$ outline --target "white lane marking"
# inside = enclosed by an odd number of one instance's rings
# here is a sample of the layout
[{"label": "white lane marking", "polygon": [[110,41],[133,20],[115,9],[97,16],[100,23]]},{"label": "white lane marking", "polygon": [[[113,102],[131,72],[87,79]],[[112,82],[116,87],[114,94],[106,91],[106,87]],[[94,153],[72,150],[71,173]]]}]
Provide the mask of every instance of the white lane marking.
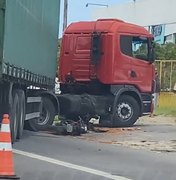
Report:
[{"label": "white lane marking", "polygon": [[8,143],[0,142],[0,151],[12,151],[12,147],[11,143]]},{"label": "white lane marking", "polygon": [[47,162],[53,164],[59,165],[60,166],[64,166],[64,167],[76,170],[84,172],[98,176],[104,177],[109,179],[116,180],[133,180],[131,179],[120,176],[113,175],[109,173],[94,169],[78,165],[70,163],[63,161],[58,160],[51,158],[39,155],[32,153],[27,152],[15,149],[13,149],[13,152],[19,155],[21,155],[35,159]]}]

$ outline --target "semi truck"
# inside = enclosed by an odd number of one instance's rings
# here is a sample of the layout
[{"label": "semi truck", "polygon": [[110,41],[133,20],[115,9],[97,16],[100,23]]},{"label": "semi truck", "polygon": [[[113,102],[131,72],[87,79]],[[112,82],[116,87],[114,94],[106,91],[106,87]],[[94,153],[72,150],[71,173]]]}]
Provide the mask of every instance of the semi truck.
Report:
[{"label": "semi truck", "polygon": [[[59,115],[67,119],[76,121],[81,119],[88,123],[91,118],[99,120],[100,124],[111,126],[132,126],[140,116],[150,113],[152,105],[152,92],[155,84],[154,77],[154,59],[153,36],[146,30],[142,27],[124,22],[117,19],[100,19],[96,21],[73,23],[67,27],[63,34],[59,59],[57,59],[60,0],[0,0],[0,120],[5,113],[10,114],[10,122],[12,141],[14,142],[22,136],[24,127],[28,129],[37,130],[43,130],[53,123],[55,115]],[[61,94],[57,95],[54,93],[55,79],[57,75],[60,85]],[[58,66],[58,71],[56,76],[56,70]]]},{"label": "semi truck", "polygon": [[153,37],[145,28],[116,19],[100,19],[96,21],[71,23],[65,31],[62,39],[62,43],[59,61],[58,75],[60,82],[61,93],[58,97],[60,105],[60,114],[69,119],[77,119],[80,117],[88,122],[92,117],[98,119],[101,125],[107,125],[112,127],[116,126],[121,127],[132,126],[139,117],[150,113],[152,108],[152,94],[155,83],[154,78],[154,52]]},{"label": "semi truck", "polygon": [[55,80],[57,63],[57,52],[60,6],[60,0],[0,0],[0,119],[2,119],[2,115],[6,113],[10,114],[10,121],[12,140],[14,142],[22,136],[24,124],[27,129],[42,129],[51,124],[55,116],[58,112],[59,107],[57,98],[54,93]]}]

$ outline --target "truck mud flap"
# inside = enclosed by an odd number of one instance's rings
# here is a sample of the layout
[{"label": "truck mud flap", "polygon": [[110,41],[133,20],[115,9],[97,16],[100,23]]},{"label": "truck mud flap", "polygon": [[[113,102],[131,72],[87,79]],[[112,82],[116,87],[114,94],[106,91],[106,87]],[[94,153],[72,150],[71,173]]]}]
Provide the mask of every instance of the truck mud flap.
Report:
[{"label": "truck mud flap", "polygon": [[29,97],[27,98],[26,111],[25,122],[24,127],[25,129],[33,131],[38,131],[35,126],[34,127],[32,123],[29,122],[31,121],[35,121],[38,117],[39,119],[41,114],[42,108],[42,98],[40,97]]},{"label": "truck mud flap", "polygon": [[42,103],[41,97],[28,97],[27,100],[27,110],[25,120],[36,119],[34,118],[39,118],[40,116],[41,111]]}]

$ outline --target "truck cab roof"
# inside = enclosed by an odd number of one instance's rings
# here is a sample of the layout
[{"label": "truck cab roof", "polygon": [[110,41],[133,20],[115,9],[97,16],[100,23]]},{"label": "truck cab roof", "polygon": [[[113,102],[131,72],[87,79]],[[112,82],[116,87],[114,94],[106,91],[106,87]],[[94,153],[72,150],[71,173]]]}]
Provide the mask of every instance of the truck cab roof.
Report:
[{"label": "truck cab roof", "polygon": [[137,34],[151,36],[147,30],[143,27],[129,23],[123,21],[118,19],[99,19],[96,21],[91,21],[87,22],[83,21],[70,24],[65,31],[65,34],[76,33],[92,33],[96,31],[96,32],[107,33],[124,33]]}]

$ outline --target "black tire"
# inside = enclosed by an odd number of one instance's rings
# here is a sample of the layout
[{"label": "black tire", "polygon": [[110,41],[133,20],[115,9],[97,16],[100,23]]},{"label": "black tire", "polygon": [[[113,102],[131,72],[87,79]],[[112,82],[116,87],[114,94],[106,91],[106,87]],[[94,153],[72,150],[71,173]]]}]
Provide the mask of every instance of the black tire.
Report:
[{"label": "black tire", "polygon": [[133,125],[137,120],[139,118],[139,114],[140,110],[138,102],[132,97],[128,95],[122,95],[119,99],[117,103],[116,102],[116,106],[113,119],[113,126],[116,127],[129,127]]},{"label": "black tire", "polygon": [[26,107],[25,107],[26,105],[25,94],[23,90],[17,90],[17,92],[19,100],[19,120],[17,134],[17,139],[20,139],[22,137],[24,126],[25,117],[26,111]]},{"label": "black tire", "polygon": [[18,122],[19,116],[19,100],[18,95],[16,91],[15,89],[12,95],[12,100],[10,110],[10,125],[11,131],[12,143],[14,143],[15,142],[17,138],[18,126],[19,120]]},{"label": "black tire", "polygon": [[29,124],[31,129],[35,131],[46,130],[47,130],[48,126],[52,125],[55,117],[55,107],[52,101],[47,97],[42,97],[42,102],[43,104],[41,117],[39,119],[29,120]]}]

